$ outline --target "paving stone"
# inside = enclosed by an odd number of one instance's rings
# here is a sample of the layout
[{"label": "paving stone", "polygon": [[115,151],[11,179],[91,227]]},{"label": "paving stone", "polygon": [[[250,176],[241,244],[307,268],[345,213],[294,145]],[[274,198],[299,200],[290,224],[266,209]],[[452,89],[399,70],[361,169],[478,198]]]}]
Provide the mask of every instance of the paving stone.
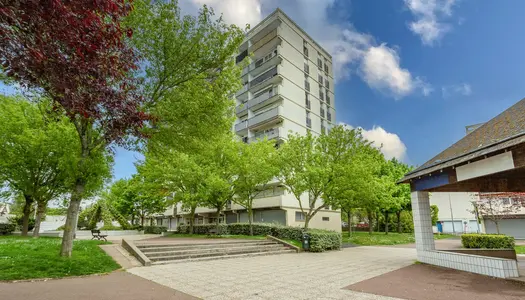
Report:
[{"label": "paving stone", "polygon": [[180,263],[175,265],[158,265],[149,267],[133,268],[127,271],[134,274],[203,299],[218,300],[227,299],[347,299],[384,300],[394,298],[361,293],[341,289],[347,286],[412,264],[416,258],[415,249],[376,247],[357,247],[318,254],[312,253],[303,253],[295,255],[283,255],[237,258],[225,260]]}]

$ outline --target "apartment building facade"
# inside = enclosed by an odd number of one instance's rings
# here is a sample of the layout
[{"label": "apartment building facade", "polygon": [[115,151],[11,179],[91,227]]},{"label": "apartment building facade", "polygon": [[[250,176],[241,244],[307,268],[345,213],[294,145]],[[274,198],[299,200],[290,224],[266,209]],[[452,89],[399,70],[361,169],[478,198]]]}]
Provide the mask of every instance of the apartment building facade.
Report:
[{"label": "apartment building facade", "polygon": [[[242,141],[249,143],[265,138],[275,141],[276,146],[285,141],[289,133],[305,134],[309,131],[316,136],[325,133],[335,124],[334,84],[332,58],[329,53],[320,46],[303,30],[281,10],[277,9],[260,23],[248,32],[236,58],[237,63],[249,63],[242,71],[243,88],[235,94],[237,105],[235,111],[237,119],[231,128]],[[268,189],[260,193],[254,203],[254,222],[277,223],[290,226],[304,226],[304,216],[300,210],[298,201],[279,181],[275,180],[268,185]],[[341,222],[340,211],[329,208],[319,211],[310,223],[309,227],[341,231]],[[188,223],[187,216],[179,204],[175,212],[171,209],[157,219],[158,224],[172,228],[181,223]],[[248,222],[248,216],[245,208],[230,202],[220,220],[225,223]],[[213,209],[198,208],[196,212],[196,223],[213,223],[216,219]],[[303,207],[308,207],[309,198],[306,193],[301,199]],[[167,213],[173,217],[165,218]]]}]

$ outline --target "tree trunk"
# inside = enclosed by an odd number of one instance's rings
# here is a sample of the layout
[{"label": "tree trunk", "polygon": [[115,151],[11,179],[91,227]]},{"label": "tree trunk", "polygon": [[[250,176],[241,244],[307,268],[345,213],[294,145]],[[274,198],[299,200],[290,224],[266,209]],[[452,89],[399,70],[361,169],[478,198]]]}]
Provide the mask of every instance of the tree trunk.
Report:
[{"label": "tree trunk", "polygon": [[141,215],[141,226],[143,229],[144,225],[144,215]]},{"label": "tree trunk", "polygon": [[27,236],[28,234],[29,221],[31,212],[31,206],[33,202],[33,198],[29,195],[24,195],[25,201],[25,203],[23,209],[22,223],[21,234],[23,236]]},{"label": "tree trunk", "polygon": [[71,195],[70,202],[67,213],[66,223],[65,223],[63,235],[60,255],[62,256],[71,257],[73,246],[73,242],[75,235],[78,219],[79,209],[80,211],[80,205],[84,191],[85,185],[81,180],[77,180],[76,184],[75,189]]},{"label": "tree trunk", "polygon": [[388,223],[389,219],[388,221],[388,216],[391,215],[387,212],[389,211],[385,212],[385,234],[388,234],[388,225],[389,225]]},{"label": "tree trunk", "polygon": [[496,225],[497,233],[497,234],[501,234],[500,233],[499,221],[494,221],[495,225]]},{"label": "tree trunk", "polygon": [[401,211],[397,211],[399,212],[396,212],[397,220],[397,231],[398,233],[402,233],[401,220]]},{"label": "tree trunk", "polygon": [[34,239],[39,237],[39,234],[41,222],[44,216],[45,211],[47,206],[47,202],[43,201],[39,201],[41,202],[37,202],[37,212],[35,220],[35,224],[33,234]]},{"label": "tree trunk", "polygon": [[250,236],[253,236],[253,229],[252,225],[253,221],[253,212],[251,207],[252,206],[248,207],[248,212],[249,228],[249,232]]},{"label": "tree trunk", "polygon": [[373,221],[372,212],[369,210],[367,210],[368,219],[369,227],[369,235],[372,235],[373,231]]},{"label": "tree trunk", "polygon": [[351,221],[352,217],[352,213],[351,209],[347,211],[348,223],[347,221],[348,225],[348,235],[350,238],[352,234],[352,230],[351,228],[352,224]]},{"label": "tree trunk", "polygon": [[220,208],[217,209],[216,218],[216,231],[217,235],[220,235],[219,229],[219,225],[220,213],[221,212]]},{"label": "tree trunk", "polygon": [[190,217],[189,230],[189,234],[193,234],[194,232],[194,218],[196,207],[192,207],[190,211]]},{"label": "tree trunk", "polygon": [[379,212],[376,211],[374,214],[375,214],[376,226],[376,232],[379,232],[380,231],[379,216]]}]

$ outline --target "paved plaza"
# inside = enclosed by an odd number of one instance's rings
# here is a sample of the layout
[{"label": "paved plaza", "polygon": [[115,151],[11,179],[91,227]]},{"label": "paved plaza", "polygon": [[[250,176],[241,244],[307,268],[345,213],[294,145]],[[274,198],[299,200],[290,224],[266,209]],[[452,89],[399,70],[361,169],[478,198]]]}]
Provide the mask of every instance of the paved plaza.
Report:
[{"label": "paved plaza", "polygon": [[387,297],[350,291],[343,288],[352,284],[399,269],[413,264],[416,259],[415,249],[411,249],[376,247],[358,247],[322,253],[307,253],[278,255],[183,263],[134,268],[127,270],[131,273],[160,284],[193,296],[204,299],[216,300],[225,299],[396,299]]}]

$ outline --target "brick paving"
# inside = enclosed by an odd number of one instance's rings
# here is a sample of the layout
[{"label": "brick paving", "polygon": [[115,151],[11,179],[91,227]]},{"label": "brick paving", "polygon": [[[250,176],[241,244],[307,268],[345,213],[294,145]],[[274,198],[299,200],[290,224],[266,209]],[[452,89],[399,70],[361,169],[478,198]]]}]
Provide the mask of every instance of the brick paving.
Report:
[{"label": "brick paving", "polygon": [[444,299],[453,300],[464,300],[468,299],[485,300],[491,300],[495,299],[506,300],[516,300],[525,299],[525,283],[496,278],[435,266],[423,264],[416,264],[348,286],[347,289],[363,292],[412,300],[440,300]]},{"label": "brick paving", "polygon": [[213,300],[230,299],[350,299],[380,300],[393,299],[388,297],[362,293],[343,289],[346,286],[405,267],[414,263],[416,256],[415,249],[386,248],[382,247],[357,247],[323,253],[308,253],[228,259],[202,262],[193,262],[137,268],[131,268],[128,272],[180,291],[200,298]]}]

